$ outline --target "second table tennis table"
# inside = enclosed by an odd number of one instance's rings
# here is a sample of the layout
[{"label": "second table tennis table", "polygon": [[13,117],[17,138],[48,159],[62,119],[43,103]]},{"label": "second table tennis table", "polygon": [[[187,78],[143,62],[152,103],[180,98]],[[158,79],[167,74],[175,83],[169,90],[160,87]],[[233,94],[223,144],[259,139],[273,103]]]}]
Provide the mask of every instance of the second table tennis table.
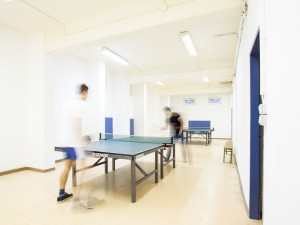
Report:
[{"label": "second table tennis table", "polygon": [[[164,167],[173,161],[173,168],[175,168],[175,139],[172,137],[153,137],[131,136],[127,136],[108,134],[100,134],[100,140],[98,141],[90,142],[85,151],[87,156],[98,158],[94,164],[83,168],[76,169],[76,163],[73,163],[72,168],[73,182],[73,186],[76,186],[76,173],[101,165],[105,165],[105,173],[108,173],[108,158],[112,158],[112,169],[115,170],[115,164],[117,159],[126,159],[131,161],[130,171],[131,175],[131,201],[136,203],[136,186],[151,176],[155,174],[155,183],[158,183],[158,155],[160,155],[160,168],[161,178],[164,178]],[[154,170],[148,173],[141,168],[137,162],[137,159],[155,152],[154,166]],[[172,148],[172,156],[169,160],[163,155],[163,151],[168,148]],[[144,177],[136,181],[136,167],[144,176]],[[56,147],[55,151],[62,151],[63,147]]]},{"label": "second table tennis table", "polygon": [[205,138],[206,142],[206,144],[207,146],[210,142],[211,144],[211,135],[214,130],[214,128],[206,127],[189,127],[191,128],[187,128],[183,129],[182,139],[182,143],[184,142],[184,138],[187,144],[190,138],[190,142],[191,141],[192,135],[197,134],[201,135]]}]

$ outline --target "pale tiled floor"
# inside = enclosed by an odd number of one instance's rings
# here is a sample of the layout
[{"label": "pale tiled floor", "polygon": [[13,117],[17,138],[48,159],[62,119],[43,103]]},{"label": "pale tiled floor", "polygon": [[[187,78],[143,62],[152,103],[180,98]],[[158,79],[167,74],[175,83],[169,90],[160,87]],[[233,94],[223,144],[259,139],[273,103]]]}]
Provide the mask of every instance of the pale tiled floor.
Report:
[{"label": "pale tiled floor", "polygon": [[[61,204],[56,204],[59,174],[63,163],[56,164],[57,170],[45,174],[29,171],[25,171],[0,177],[0,225],[65,225],[101,224],[106,225],[147,225],[260,225],[261,221],[249,220],[246,214],[239,186],[238,176],[235,164],[223,164],[222,160],[223,148],[225,141],[214,140],[210,146],[206,146],[195,143],[188,146],[188,150],[193,154],[193,164],[188,164],[181,161],[180,147],[178,145],[177,152],[178,159],[176,170],[169,164],[165,169],[165,178],[154,184],[154,176],[137,186],[137,202],[133,204],[130,200],[130,178],[128,161],[124,160],[117,161],[117,170],[105,175],[103,165],[88,171],[85,175],[88,180],[86,186],[94,187],[93,194],[98,200],[95,208],[90,210],[80,207],[71,200]],[[141,159],[140,165],[149,170],[153,168],[153,162],[154,154]],[[67,191],[72,191],[70,178],[67,187]]]}]

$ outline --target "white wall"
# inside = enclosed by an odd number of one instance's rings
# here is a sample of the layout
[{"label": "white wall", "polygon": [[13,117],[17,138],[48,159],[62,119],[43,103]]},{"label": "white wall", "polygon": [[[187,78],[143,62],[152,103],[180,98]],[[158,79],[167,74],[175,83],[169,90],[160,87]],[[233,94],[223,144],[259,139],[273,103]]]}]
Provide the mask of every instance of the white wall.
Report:
[{"label": "white wall", "polygon": [[144,84],[138,84],[132,86],[133,102],[133,111],[134,125],[134,129],[135,135],[142,136],[146,134],[147,130],[147,86]]},{"label": "white wall", "polygon": [[[55,83],[55,145],[59,147],[60,126],[61,112],[64,105],[71,99],[77,97],[76,89],[80,83],[85,83],[89,88],[89,94],[86,103],[86,118],[84,122],[84,133],[92,136],[94,140],[98,139],[100,132],[105,132],[105,117],[114,117],[114,133],[121,134],[129,134],[130,103],[129,86],[125,78],[125,74],[119,73],[112,73],[106,70],[105,63],[96,59],[95,60],[83,61],[71,55],[57,55],[52,57],[55,63],[54,67]],[[56,159],[63,157],[60,153],[57,153]]]},{"label": "white wall", "polygon": [[27,123],[27,142],[28,150],[26,155],[28,166],[41,169],[46,169],[54,167],[54,156],[53,152],[54,148],[53,131],[53,83],[52,74],[46,73],[46,56],[43,49],[44,43],[44,37],[42,33],[38,33],[29,37],[28,48],[28,73],[26,77],[27,81],[27,100],[26,102],[28,114]]},{"label": "white wall", "polygon": [[84,62],[70,55],[47,55],[44,51],[44,38],[42,33],[35,34],[31,36],[25,36],[5,28],[0,27],[1,40],[0,67],[0,78],[3,85],[3,92],[8,94],[1,95],[1,109],[0,113],[1,123],[1,134],[2,154],[0,166],[0,171],[4,171],[27,166],[42,169],[46,169],[54,167],[54,162],[55,158],[61,158],[61,154],[54,154],[54,146],[59,146],[59,141],[61,118],[61,111],[65,103],[76,96],[76,89],[80,83],[86,82],[90,89],[87,105],[90,106],[91,120],[92,127],[87,127],[86,132],[95,133],[104,132],[105,102],[105,64],[100,62]]},{"label": "white wall", "polygon": [[159,92],[158,88],[152,87],[148,87],[147,92],[148,90],[147,99],[147,134],[145,135],[152,136],[160,136],[161,132],[160,131],[160,127],[161,127],[165,124],[160,123],[160,119],[163,112],[160,106],[160,99]]},{"label": "white wall", "polygon": [[[178,113],[182,116],[184,123],[184,127],[188,127],[188,120],[211,120],[211,126],[215,128],[215,130],[212,134],[212,137],[217,138],[231,138],[231,94],[221,94],[219,95],[193,95],[175,96],[171,96],[170,100],[171,106],[171,110]],[[208,99],[210,97],[222,97],[222,104],[209,104]],[[184,98],[196,98],[196,105],[184,105]]]},{"label": "white wall", "polygon": [[78,85],[84,82],[85,70],[85,66],[84,62],[70,55],[58,55],[52,56],[54,63],[53,67],[54,67],[53,71],[54,79],[55,79],[54,94],[55,108],[54,106],[55,114],[55,145],[59,147],[61,124],[61,115],[64,105],[69,101],[77,96],[77,89]]},{"label": "white wall", "polygon": [[[129,86],[123,73],[112,73],[106,70],[105,63],[98,60],[92,60],[85,62],[77,58],[70,55],[58,55],[53,57],[55,62],[55,127],[55,133],[56,139],[55,143],[58,147],[59,145],[61,110],[65,103],[76,96],[75,90],[79,83],[86,83],[89,88],[89,94],[86,103],[86,118],[84,126],[84,132],[89,135],[92,135],[93,139],[97,139],[99,136],[98,134],[105,131],[104,117],[114,117],[114,133],[119,134],[129,134],[130,103]],[[57,153],[57,158],[61,158],[61,154]]]},{"label": "white wall", "polygon": [[299,177],[300,165],[299,161],[300,157],[299,134],[300,116],[300,90],[299,86],[300,80],[300,59],[299,55],[300,49],[300,45],[299,41],[300,35],[299,26],[300,16],[299,12],[300,4],[298,0],[281,1],[277,0],[272,1],[268,0],[266,4],[266,54],[267,58],[266,62],[268,122],[265,138],[264,165],[264,225],[279,225],[283,224],[296,225],[300,224],[300,219],[299,214],[300,208],[299,204],[300,200],[300,181]]},{"label": "white wall", "polygon": [[106,67],[105,63],[99,60],[91,60],[86,63],[86,70],[85,81],[89,89],[89,93],[87,101],[87,117],[85,127],[85,131],[88,135],[92,135],[92,139],[99,139],[99,132],[105,132],[105,123],[106,101]]},{"label": "white wall", "polygon": [[112,73],[107,71],[106,78],[106,117],[113,117],[113,130],[115,134],[124,134],[128,135],[130,132],[130,100],[129,85],[126,80],[125,73]]},{"label": "white wall", "polygon": [[161,128],[164,124],[161,123],[162,110],[160,100],[159,92],[158,88],[148,86],[145,84],[137,84],[132,86],[132,94],[133,92],[132,103],[133,103],[132,110],[134,121],[134,125],[135,135],[144,136],[161,136],[160,126]]},{"label": "white wall", "polygon": [[0,81],[2,94],[0,96],[0,139],[1,147],[0,168],[0,172],[12,169],[23,167],[27,164],[24,160],[27,150],[26,141],[27,125],[26,121],[27,115],[27,78],[26,79],[27,71],[27,49],[28,37],[16,32],[0,26]]},{"label": "white wall", "polygon": [[1,156],[0,171],[4,171],[28,166],[40,169],[46,169],[54,167],[53,149],[54,145],[53,139],[53,83],[52,76],[46,72],[47,67],[46,63],[52,64],[50,59],[44,54],[44,38],[42,33],[38,33],[30,36],[26,36],[2,27],[0,29],[0,45],[1,49],[0,58],[0,76],[4,94],[1,97],[1,108],[0,112],[1,124]]},{"label": "white wall", "polygon": [[267,56],[261,60],[261,75],[262,89],[268,109],[267,126],[265,126],[263,190],[263,225],[280,225],[284,224],[295,225],[300,224],[300,220],[298,215],[300,196],[299,192],[300,186],[299,176],[300,166],[299,162],[300,154],[298,143],[298,131],[297,126],[300,122],[300,108],[298,103],[300,99],[299,79],[300,67],[300,60],[299,56],[300,46],[299,41],[300,33],[298,27],[300,19],[298,11],[300,2],[295,0],[288,1],[266,0],[264,9],[263,5],[264,1],[252,0],[249,6],[249,12],[245,23],[242,42],[237,67],[237,73],[234,82],[234,131],[233,138],[239,170],[246,201],[249,206],[250,144],[250,67],[249,55],[259,27],[261,31],[261,57]]},{"label": "white wall", "polygon": [[51,56],[47,54],[45,56],[45,73],[44,71],[45,77],[44,81],[45,87],[45,100],[44,107],[45,111],[44,113],[45,119],[44,134],[46,138],[45,139],[45,148],[46,150],[44,156],[45,161],[46,160],[47,164],[44,168],[49,168],[54,167],[55,159],[55,154],[53,154],[53,152],[55,144],[55,135],[54,131],[55,127],[54,121],[55,123],[54,98],[54,93],[55,77],[53,76],[53,72],[55,68],[55,62]]},{"label": "white wall", "polygon": [[233,106],[233,143],[237,161],[237,164],[239,171],[246,202],[249,208],[250,163],[250,53],[256,37],[259,25],[259,19],[260,9],[258,0],[253,0],[249,6],[248,16],[245,21],[241,44],[239,52],[239,56],[237,62],[236,75],[234,79],[233,92],[234,105]]},{"label": "white wall", "polygon": [[[57,55],[48,57],[52,59],[52,65],[49,65],[48,70],[54,78],[54,87],[53,91],[54,97],[54,142],[55,146],[60,146],[61,125],[62,113],[63,108],[66,103],[77,96],[77,91],[78,85],[84,82],[85,70],[85,66],[84,62],[75,57],[68,55]],[[55,152],[56,159],[61,159],[63,153]]]}]

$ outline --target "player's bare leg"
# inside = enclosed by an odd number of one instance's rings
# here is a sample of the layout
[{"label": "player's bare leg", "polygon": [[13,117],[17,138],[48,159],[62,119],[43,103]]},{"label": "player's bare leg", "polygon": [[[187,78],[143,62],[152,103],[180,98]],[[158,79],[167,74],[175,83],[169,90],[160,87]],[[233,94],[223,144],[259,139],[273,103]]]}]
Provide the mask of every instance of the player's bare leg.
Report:
[{"label": "player's bare leg", "polygon": [[68,159],[64,160],[64,168],[60,176],[60,189],[65,189],[66,184],[69,172],[71,168],[72,164],[72,160],[71,159]]},{"label": "player's bare leg", "polygon": [[186,158],[187,152],[187,150],[185,145],[184,144],[180,144],[182,157],[182,161],[186,163],[187,161],[187,156]]},{"label": "player's bare leg", "polygon": [[64,161],[64,168],[60,176],[60,191],[58,199],[57,197],[57,202],[59,203],[63,202],[68,199],[72,197],[74,195],[66,193],[65,192],[65,188],[69,172],[71,168],[72,164],[72,160],[71,159],[67,159],[65,160]]},{"label": "player's bare leg", "polygon": [[[96,202],[95,199],[96,199],[93,195],[93,184],[92,186],[91,181],[88,180],[88,173],[87,171],[83,171],[77,174],[78,182],[76,193],[76,199],[74,199],[74,203],[76,204],[76,203],[83,207],[88,209],[92,209],[96,206],[95,203]],[[84,158],[82,158],[77,160],[77,164],[79,167],[80,168],[84,168],[86,163],[85,164],[86,159]]]}]

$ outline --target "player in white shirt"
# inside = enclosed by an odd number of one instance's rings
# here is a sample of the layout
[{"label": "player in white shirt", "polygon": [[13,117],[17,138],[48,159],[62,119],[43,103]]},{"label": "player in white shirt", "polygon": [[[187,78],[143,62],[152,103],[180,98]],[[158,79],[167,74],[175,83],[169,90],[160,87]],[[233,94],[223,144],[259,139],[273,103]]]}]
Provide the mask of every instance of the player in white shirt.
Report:
[{"label": "player in white shirt", "polygon": [[86,142],[90,140],[88,136],[84,137],[82,131],[82,126],[83,122],[85,105],[85,101],[88,95],[88,88],[84,83],[80,87],[80,94],[78,98],[71,101],[66,104],[63,110],[62,124],[61,135],[61,146],[64,146],[63,151],[65,155],[64,160],[64,168],[61,174],[60,179],[60,187],[59,195],[57,198],[57,203],[60,203],[68,199],[73,197],[73,194],[69,194],[65,192],[65,188],[69,172],[73,163],[79,158],[84,158],[84,152],[83,150]]}]

